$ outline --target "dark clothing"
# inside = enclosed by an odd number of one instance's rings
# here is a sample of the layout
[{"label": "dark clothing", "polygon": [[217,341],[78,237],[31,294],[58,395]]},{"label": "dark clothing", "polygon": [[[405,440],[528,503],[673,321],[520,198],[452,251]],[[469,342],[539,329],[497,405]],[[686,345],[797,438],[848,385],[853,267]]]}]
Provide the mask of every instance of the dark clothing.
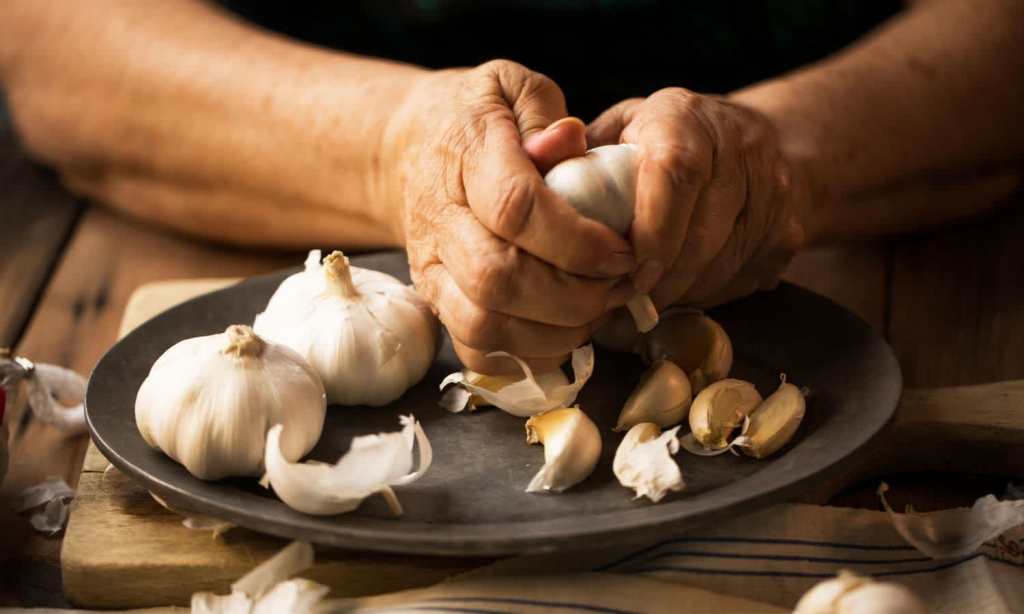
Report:
[{"label": "dark clothing", "polygon": [[903,3],[893,0],[806,0],[733,2],[633,0],[537,0],[517,1],[415,0],[328,0],[287,3],[279,0],[227,0],[224,4],[251,21],[302,40],[355,53],[395,59],[429,67],[472,66],[494,58],[512,59],[553,78],[565,90],[570,113],[589,119],[612,104],[628,97],[645,96],[665,86],[680,86],[703,92],[724,92],[807,64],[847,45],[900,9]]}]

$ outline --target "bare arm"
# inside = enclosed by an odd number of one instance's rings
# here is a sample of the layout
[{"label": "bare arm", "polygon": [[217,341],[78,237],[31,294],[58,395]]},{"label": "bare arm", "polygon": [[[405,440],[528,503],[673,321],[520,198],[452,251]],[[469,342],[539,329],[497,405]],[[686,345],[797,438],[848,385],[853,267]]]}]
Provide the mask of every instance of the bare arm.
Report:
[{"label": "bare arm", "polygon": [[731,98],[766,114],[778,129],[784,154],[809,170],[815,196],[807,223],[808,240],[818,242],[907,230],[981,211],[1019,185],[1024,158],[1024,2],[1017,0],[932,0],[919,3],[843,53],[790,75],[759,84],[735,94]]},{"label": "bare arm", "polygon": [[0,27],[0,75],[20,138],[37,158],[56,167],[69,187],[123,211],[191,234],[238,243],[297,247],[324,244],[366,247],[400,244],[395,222],[398,197],[380,176],[389,120],[414,81],[426,71],[405,65],[324,51],[264,32],[198,0],[141,3],[129,0],[58,3],[14,0],[6,3]]}]

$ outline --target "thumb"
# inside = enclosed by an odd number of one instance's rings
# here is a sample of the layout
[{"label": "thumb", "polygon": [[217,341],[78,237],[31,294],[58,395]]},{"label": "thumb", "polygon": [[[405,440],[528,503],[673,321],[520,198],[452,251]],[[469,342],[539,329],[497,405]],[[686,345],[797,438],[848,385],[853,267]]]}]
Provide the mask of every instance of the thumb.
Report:
[{"label": "thumb", "polygon": [[528,156],[543,175],[554,166],[563,160],[584,155],[587,147],[586,126],[581,120],[575,117],[565,117],[548,126],[545,130],[533,134],[525,138],[523,142],[523,147]]}]

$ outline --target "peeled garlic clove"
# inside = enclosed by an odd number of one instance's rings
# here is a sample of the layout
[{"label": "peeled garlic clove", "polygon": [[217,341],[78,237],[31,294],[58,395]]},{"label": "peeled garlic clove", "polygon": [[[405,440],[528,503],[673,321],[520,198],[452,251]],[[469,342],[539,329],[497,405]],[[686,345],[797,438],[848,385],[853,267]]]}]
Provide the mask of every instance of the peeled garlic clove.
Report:
[{"label": "peeled garlic clove", "polygon": [[745,417],[762,401],[762,397],[751,383],[736,379],[724,379],[710,385],[698,394],[691,405],[689,415],[689,422],[693,438],[704,447],[716,450],[728,447],[727,438],[735,428],[743,423]]},{"label": "peeled garlic clove", "polygon": [[749,426],[743,436],[734,440],[733,445],[739,448],[746,454],[758,459],[764,458],[774,453],[782,447],[792,438],[804,417],[806,404],[803,392],[792,384],[787,382],[783,374],[779,388],[755,408],[750,415]]},{"label": "peeled garlic clove", "polygon": [[660,325],[644,337],[641,355],[649,364],[661,359],[671,360],[690,375],[693,392],[698,393],[712,383],[728,376],[733,362],[733,350],[731,342],[724,329],[716,322],[699,311],[684,309],[673,309],[662,314]]},{"label": "peeled garlic clove", "polygon": [[[401,514],[401,507],[391,487],[409,484],[421,478],[432,463],[432,448],[420,424],[411,416],[401,416],[403,430],[396,432],[354,437],[349,451],[333,465],[312,462],[302,463],[289,463],[280,453],[281,424],[271,428],[266,438],[265,461],[268,481],[279,498],[290,507],[298,511],[315,515],[330,515],[348,512],[357,508],[365,498],[377,493],[383,494],[394,513]],[[419,448],[419,461],[417,470],[412,471],[414,442]]]},{"label": "peeled garlic clove", "polygon": [[545,464],[528,485],[525,492],[561,492],[585,479],[592,472],[598,461],[601,451],[601,437],[596,425],[577,406],[552,410],[532,417],[526,422],[527,444],[541,443],[544,447]]},{"label": "peeled garlic clove", "polygon": [[614,431],[623,431],[643,422],[650,422],[662,427],[669,427],[680,423],[685,419],[691,403],[691,385],[686,373],[669,360],[659,360],[646,372],[637,386],[627,399],[618,419]]},{"label": "peeled garlic clove", "polygon": [[921,601],[907,588],[899,584],[886,582],[876,582],[843,569],[837,577],[817,584],[802,596],[794,610],[794,614],[926,614],[927,610]]},{"label": "peeled garlic clove", "polygon": [[680,449],[677,434],[679,426],[662,433],[657,424],[647,422],[637,424],[628,431],[616,451],[613,463],[613,471],[622,486],[636,490],[636,498],[647,497],[653,502],[659,502],[668,492],[682,490],[685,486],[681,471],[672,457]]},{"label": "peeled garlic clove", "polygon": [[561,369],[536,376],[524,361],[506,352],[493,352],[487,357],[509,357],[523,370],[523,377],[495,391],[484,385],[476,384],[471,381],[474,372],[466,370],[450,374],[441,383],[441,390],[453,385],[459,386],[464,392],[446,391],[440,402],[441,406],[453,412],[462,411],[473,402],[473,398],[477,397],[513,415],[527,417],[558,408],[566,407],[574,403],[579,392],[592,375],[594,364],[593,345],[587,345],[573,351],[571,361],[574,374],[574,382],[570,384]]}]

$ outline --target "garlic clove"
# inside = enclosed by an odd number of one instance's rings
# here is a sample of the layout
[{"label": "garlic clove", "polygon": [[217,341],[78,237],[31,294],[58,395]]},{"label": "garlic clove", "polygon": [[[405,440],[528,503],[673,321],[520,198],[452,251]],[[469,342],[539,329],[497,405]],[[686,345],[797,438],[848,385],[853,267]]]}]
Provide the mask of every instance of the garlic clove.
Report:
[{"label": "garlic clove", "polygon": [[912,591],[899,584],[888,582],[875,582],[870,578],[861,576],[846,570],[841,570],[837,577],[819,583],[806,592],[796,604],[793,614],[926,614],[927,610],[924,605]]},{"label": "garlic clove", "polygon": [[601,437],[596,425],[577,407],[557,409],[533,416],[525,424],[528,444],[541,443],[544,447],[545,464],[527,486],[526,492],[561,492],[583,480],[591,474],[599,459],[601,451]]},{"label": "garlic clove", "polygon": [[442,397],[440,404],[450,411],[458,412],[469,406],[475,396],[513,415],[527,417],[574,403],[579,392],[592,375],[594,366],[594,354],[592,344],[573,350],[571,362],[574,373],[574,382],[570,383],[560,370],[536,376],[524,361],[506,352],[493,352],[487,357],[508,357],[515,361],[523,371],[524,376],[513,383],[503,386],[496,391],[472,382],[468,371],[455,372],[446,377],[441,384],[442,390],[454,384],[472,394],[448,391]]},{"label": "garlic clove", "polygon": [[661,359],[670,359],[690,375],[693,392],[698,393],[712,383],[728,376],[733,362],[733,349],[730,339],[721,325],[697,310],[676,308],[662,314],[660,324],[643,339],[641,355],[649,364]]},{"label": "garlic clove", "polygon": [[634,321],[627,310],[617,309],[611,315],[608,320],[593,336],[594,343],[601,348],[615,352],[632,353],[640,353],[642,335],[638,332]]},{"label": "garlic clove", "polygon": [[689,422],[693,438],[704,447],[716,450],[728,447],[727,438],[735,428],[743,423],[745,418],[762,400],[761,396],[751,383],[736,379],[724,379],[710,385],[698,394],[691,405],[689,415]]},{"label": "garlic clove", "polygon": [[793,437],[804,417],[806,404],[803,392],[792,384],[787,382],[783,373],[779,388],[755,408],[750,414],[749,425],[744,435],[734,440],[732,445],[740,448],[743,453],[758,459],[764,458],[778,451]]},{"label": "garlic clove", "polygon": [[[275,425],[267,435],[265,455],[267,478],[278,497],[291,508],[308,514],[329,515],[344,513],[356,509],[366,497],[378,493],[382,494],[396,515],[401,513],[401,506],[390,487],[409,484],[421,478],[432,463],[432,448],[420,424],[411,416],[401,416],[402,431],[354,437],[349,451],[333,465],[312,462],[302,463],[289,463],[280,452],[281,425]],[[419,445],[419,467],[412,471],[414,442]]]},{"label": "garlic clove", "polygon": [[663,428],[670,427],[680,423],[686,418],[692,399],[690,381],[685,372],[669,360],[659,360],[646,372],[634,390],[627,399],[619,416],[614,431],[625,431],[642,422],[651,422]]},{"label": "garlic clove", "polygon": [[653,502],[659,502],[669,491],[680,491],[686,487],[679,467],[672,457],[680,449],[677,434],[679,426],[662,433],[657,424],[646,422],[637,424],[628,431],[616,451],[613,463],[613,471],[622,486],[636,490],[636,498],[647,497]]}]

